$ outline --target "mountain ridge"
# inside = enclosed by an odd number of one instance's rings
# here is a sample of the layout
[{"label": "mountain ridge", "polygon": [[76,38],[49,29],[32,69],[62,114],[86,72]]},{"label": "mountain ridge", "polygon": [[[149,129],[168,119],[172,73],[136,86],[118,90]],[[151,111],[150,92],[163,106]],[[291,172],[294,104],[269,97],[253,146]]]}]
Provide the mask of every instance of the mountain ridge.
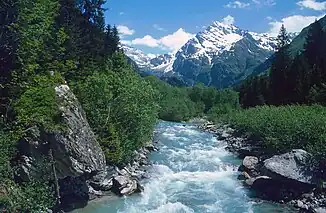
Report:
[{"label": "mountain ridge", "polygon": [[[181,79],[188,85],[192,85],[198,82],[204,83],[205,85],[212,86],[219,88],[223,87],[228,87],[242,79],[240,75],[242,71],[245,77],[250,75],[253,69],[252,66],[257,66],[262,63],[270,56],[274,53],[276,46],[276,38],[264,33],[261,34],[241,29],[234,25],[230,24],[225,24],[221,22],[214,22],[204,30],[197,33],[193,38],[189,40],[174,54],[169,54],[159,55],[154,58],[150,58],[150,56],[134,48],[124,45],[122,46],[127,56],[136,62],[142,72],[151,74],[162,77],[166,79],[173,76]],[[233,67],[228,64],[237,61],[238,66]],[[258,53],[262,53],[262,57],[251,57]],[[223,73],[222,79],[218,80],[221,76],[215,76]],[[230,69],[236,68],[234,73]],[[240,46],[247,47],[247,50],[244,49]],[[239,60],[243,57],[247,58],[244,60]],[[251,62],[244,64],[245,61]],[[248,49],[249,45],[252,49]]]}]

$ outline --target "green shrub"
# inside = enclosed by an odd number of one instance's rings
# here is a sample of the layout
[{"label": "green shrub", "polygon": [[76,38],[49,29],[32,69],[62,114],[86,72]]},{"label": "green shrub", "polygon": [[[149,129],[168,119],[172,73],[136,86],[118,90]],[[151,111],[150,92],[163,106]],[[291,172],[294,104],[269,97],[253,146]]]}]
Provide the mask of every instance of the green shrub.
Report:
[{"label": "green shrub", "polygon": [[133,151],[138,149],[145,143],[151,139],[153,130],[157,117],[157,105],[155,101],[155,90],[134,72],[126,68],[121,68],[121,65],[118,72],[108,71],[100,72],[96,72],[76,87],[76,93],[85,110],[90,124],[97,136],[105,154],[108,162],[113,163],[120,163],[130,159]]},{"label": "green shrub", "polygon": [[266,106],[252,108],[231,113],[226,116],[222,119],[224,122],[229,123],[236,129],[242,132],[247,132],[254,136],[259,137],[263,140],[266,150],[272,153],[283,153],[293,149],[304,149],[313,154],[316,158],[321,159],[326,157],[326,108],[318,105],[312,106],[284,106],[280,107]]},{"label": "green shrub", "polygon": [[22,126],[27,127],[34,126],[34,125],[43,127],[49,131],[57,130],[61,129],[60,120],[60,113],[56,98],[55,90],[55,86],[63,82],[63,80],[58,73],[53,76],[35,76],[32,86],[29,87],[16,102],[14,106],[17,113],[17,120]]}]

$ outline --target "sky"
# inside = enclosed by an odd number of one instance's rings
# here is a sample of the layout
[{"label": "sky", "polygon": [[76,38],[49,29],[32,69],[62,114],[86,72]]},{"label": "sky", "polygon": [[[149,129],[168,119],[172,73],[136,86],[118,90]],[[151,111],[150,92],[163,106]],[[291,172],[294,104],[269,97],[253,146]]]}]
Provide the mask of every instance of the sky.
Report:
[{"label": "sky", "polygon": [[203,30],[215,21],[223,22],[237,26],[242,29],[260,33],[268,33],[276,37],[280,27],[283,23],[289,32],[299,32],[305,27],[315,20],[320,18],[326,14],[326,1],[320,0],[160,0],[107,0],[105,6],[106,10],[105,15],[106,23],[117,26],[120,34],[121,42],[137,48],[148,54],[158,54],[175,52],[197,33]]}]

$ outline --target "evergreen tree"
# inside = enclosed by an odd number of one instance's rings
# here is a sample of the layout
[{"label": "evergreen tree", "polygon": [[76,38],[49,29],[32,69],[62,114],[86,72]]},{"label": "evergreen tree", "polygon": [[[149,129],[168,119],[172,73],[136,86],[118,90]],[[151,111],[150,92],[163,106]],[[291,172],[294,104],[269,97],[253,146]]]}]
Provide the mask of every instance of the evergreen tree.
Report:
[{"label": "evergreen tree", "polygon": [[290,38],[284,25],[283,23],[280,29],[279,35],[277,37],[277,49],[279,50],[283,48],[289,44],[290,42]]},{"label": "evergreen tree", "polygon": [[310,67],[312,76],[311,83],[313,85],[320,85],[321,81],[326,78],[326,72],[324,67],[325,53],[325,48],[324,50],[325,44],[324,33],[320,22],[316,20],[311,26],[307,36],[306,38],[306,42],[304,47],[304,51],[303,53]]},{"label": "evergreen tree", "polygon": [[283,104],[285,101],[285,94],[287,94],[287,79],[289,70],[290,62],[290,57],[287,48],[286,48],[289,42],[289,37],[283,24],[278,35],[278,51],[275,55],[274,61],[273,61],[271,69],[270,80],[270,85],[271,103],[277,105]]},{"label": "evergreen tree", "polygon": [[116,26],[115,25],[112,29],[111,35],[112,37],[112,51],[115,52],[119,50],[120,50],[120,39],[118,30]]}]

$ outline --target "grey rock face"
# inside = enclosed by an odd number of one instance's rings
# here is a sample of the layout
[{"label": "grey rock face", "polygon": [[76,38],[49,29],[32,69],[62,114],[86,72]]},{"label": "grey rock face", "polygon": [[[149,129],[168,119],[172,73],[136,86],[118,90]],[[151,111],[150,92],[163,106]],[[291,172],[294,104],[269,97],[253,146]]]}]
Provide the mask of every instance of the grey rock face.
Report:
[{"label": "grey rock face", "polygon": [[262,172],[271,177],[275,179],[282,180],[286,180],[286,179],[303,183],[310,184],[314,184],[315,180],[309,164],[307,161],[310,154],[303,150],[297,149],[285,154],[279,155],[274,156],[264,161],[264,166],[263,164]]},{"label": "grey rock face", "polygon": [[55,88],[63,119],[63,122],[67,128],[66,132],[53,134],[50,142],[54,150],[54,156],[56,163],[56,167],[59,178],[64,178],[70,176],[78,176],[87,173],[91,173],[105,170],[105,158],[100,146],[96,139],[96,138],[88,123],[84,113],[77,99],[67,85],[62,85]]},{"label": "grey rock face", "polygon": [[52,133],[46,132],[40,128],[36,127],[32,127],[26,130],[26,136],[19,142],[19,148],[21,155],[21,165],[18,174],[22,180],[26,181],[30,180],[30,176],[37,178],[41,175],[39,171],[38,166],[44,157],[49,157],[49,150],[52,149],[58,178],[63,179],[67,177],[76,177],[87,174],[94,174],[105,169],[105,158],[100,146],[93,132],[90,127],[80,104],[75,96],[67,85],[59,85],[55,89],[62,118],[62,123],[65,128],[63,131],[51,132]]}]

